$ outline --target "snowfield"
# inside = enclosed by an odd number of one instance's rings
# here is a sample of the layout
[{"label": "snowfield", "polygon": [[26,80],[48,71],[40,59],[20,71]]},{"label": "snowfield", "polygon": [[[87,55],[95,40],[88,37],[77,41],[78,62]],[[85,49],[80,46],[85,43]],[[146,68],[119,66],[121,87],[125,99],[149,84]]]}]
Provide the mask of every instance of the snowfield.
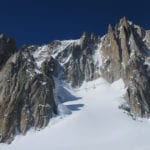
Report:
[{"label": "snowfield", "polygon": [[61,108],[66,110],[62,113],[66,112],[70,113],[63,114],[58,117],[53,118],[48,127],[47,127],[39,132],[35,132],[31,131],[25,136],[17,136],[11,145],[0,144],[0,150],[150,150],[150,121],[147,119],[138,120],[134,120],[129,116],[122,110],[117,107],[125,101],[122,97],[125,90],[122,80],[117,81],[111,85],[101,78],[95,81],[84,83],[82,87],[74,90],[68,89],[72,96],[71,100],[63,103]]}]

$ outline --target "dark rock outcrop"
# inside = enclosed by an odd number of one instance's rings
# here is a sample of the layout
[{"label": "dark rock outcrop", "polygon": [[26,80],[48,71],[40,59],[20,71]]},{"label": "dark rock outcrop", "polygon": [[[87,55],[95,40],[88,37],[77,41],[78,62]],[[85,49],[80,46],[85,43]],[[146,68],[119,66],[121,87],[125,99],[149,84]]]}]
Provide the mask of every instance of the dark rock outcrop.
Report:
[{"label": "dark rock outcrop", "polygon": [[2,67],[11,55],[15,53],[16,51],[16,43],[14,39],[13,38],[9,38],[7,39],[4,34],[1,34],[0,37],[0,70]]}]

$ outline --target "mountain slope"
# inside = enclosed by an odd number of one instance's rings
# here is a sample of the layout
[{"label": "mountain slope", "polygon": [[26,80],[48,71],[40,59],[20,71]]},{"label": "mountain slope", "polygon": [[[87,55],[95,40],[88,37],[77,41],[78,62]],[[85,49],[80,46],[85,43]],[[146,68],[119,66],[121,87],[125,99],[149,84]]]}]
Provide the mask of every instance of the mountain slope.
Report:
[{"label": "mountain slope", "polygon": [[141,27],[136,25],[129,21],[125,17],[120,20],[120,22],[113,27],[110,24],[108,28],[108,33],[101,37],[91,34],[83,33],[80,39],[76,40],[53,41],[49,44],[41,46],[23,46],[20,51],[16,51],[14,40],[10,39],[6,40],[3,34],[0,38],[0,59],[2,60],[0,63],[0,129],[0,142],[7,143],[11,143],[17,134],[21,134],[25,135],[27,131],[33,128],[36,130],[46,127],[51,119],[56,115],[60,115],[61,112],[66,111],[69,113],[69,109],[65,109],[62,103],[71,99],[78,99],[80,98],[70,94],[63,86],[69,86],[72,88],[77,88],[81,87],[83,83],[93,81],[100,78],[100,77],[106,79],[110,84],[120,79],[122,79],[125,85],[126,89],[124,96],[126,103],[125,105],[121,105],[120,107],[126,110],[133,118],[140,117],[144,117],[148,118],[150,113],[150,99],[149,101],[150,93],[150,32],[145,30]]},{"label": "mountain slope", "polygon": [[28,133],[25,137],[18,136],[15,140],[10,146],[2,145],[0,147],[3,150],[14,150],[23,149],[21,150],[32,149],[40,150],[42,149],[47,150],[51,149],[56,150],[62,149],[60,150],[84,150],[82,149],[90,150],[92,149],[97,150],[101,149],[110,150],[148,150],[150,145],[149,143],[150,133],[150,125],[149,120],[134,121],[131,116],[130,118],[123,110],[118,109],[118,107],[123,101],[122,96],[125,91],[123,82],[120,80],[111,85],[102,79],[98,79],[98,80],[86,83],[85,82],[81,88],[74,90],[69,90],[75,97],[82,98],[62,103],[72,111],[72,115],[67,115],[64,119],[59,118],[55,118],[51,120],[50,125],[41,131],[36,133],[32,132]]},{"label": "mountain slope", "polygon": [[110,82],[120,79],[118,78],[122,78],[127,87],[126,99],[131,109],[130,111],[136,116],[145,117],[149,117],[149,113],[150,103],[149,99],[150,95],[150,86],[149,69],[149,65],[150,64],[146,63],[149,58],[149,54],[150,50],[148,44],[149,42],[150,44],[150,38],[146,35],[149,35],[149,31],[145,31],[144,29],[139,26],[136,25],[129,21],[125,18],[122,18],[119,23],[113,28],[110,24],[108,30],[108,34],[107,34],[102,42],[102,50],[101,48],[103,58],[102,63],[102,69],[101,67],[102,76],[108,80]]}]

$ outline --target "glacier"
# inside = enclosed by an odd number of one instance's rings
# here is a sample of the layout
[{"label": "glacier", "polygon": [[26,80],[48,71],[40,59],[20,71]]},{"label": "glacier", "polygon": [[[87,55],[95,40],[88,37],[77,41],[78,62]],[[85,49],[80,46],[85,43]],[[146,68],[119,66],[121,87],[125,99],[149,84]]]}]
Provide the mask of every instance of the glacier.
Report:
[{"label": "glacier", "polygon": [[150,132],[150,119],[139,119],[133,120],[133,118],[128,116],[128,114],[123,110],[118,108],[120,104],[124,103],[123,95],[124,95],[126,89],[122,80],[121,79],[117,81],[112,84],[110,84],[102,78],[101,78],[94,81],[84,82],[80,88],[71,89],[70,87],[65,87],[75,98],[69,101],[64,101],[63,104],[66,111],[64,111],[58,116],[54,117],[46,128],[41,130],[40,132],[31,130],[26,136],[22,136],[18,135],[15,139],[11,145],[0,144],[0,150],[25,150],[29,149],[40,150],[42,149],[47,150],[84,150],[97,150],[101,149],[106,150],[149,150],[150,142],[149,144]]}]

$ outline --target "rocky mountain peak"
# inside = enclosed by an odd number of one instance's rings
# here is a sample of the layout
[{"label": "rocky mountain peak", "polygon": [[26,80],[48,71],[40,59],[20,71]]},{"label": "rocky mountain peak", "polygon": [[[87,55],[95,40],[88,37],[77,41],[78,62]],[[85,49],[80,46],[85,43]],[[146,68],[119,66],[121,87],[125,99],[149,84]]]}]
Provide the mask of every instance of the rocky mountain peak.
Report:
[{"label": "rocky mountain peak", "polygon": [[113,25],[109,24],[108,29],[108,33],[112,33],[114,31],[112,26]]},{"label": "rocky mountain peak", "polygon": [[[115,30],[113,34],[109,34],[110,32],[107,33],[102,41],[102,45],[101,50],[103,56],[102,59],[102,66],[101,68],[102,76],[110,82],[112,82],[121,78],[123,79],[125,83],[128,88],[127,90],[127,94],[126,98],[129,105],[133,114],[138,116],[147,117],[149,113],[149,99],[146,98],[150,96],[148,91],[150,90],[149,81],[149,77],[146,72],[147,72],[145,68],[145,58],[149,57],[149,50],[147,46],[148,41],[150,40],[146,36],[147,31],[146,31],[142,28],[132,23],[125,18],[120,19],[120,23],[115,26]],[[111,30],[111,26],[110,28],[109,32]]]},{"label": "rocky mountain peak", "polygon": [[91,33],[91,41],[96,42],[98,37],[97,36],[95,33]]},{"label": "rocky mountain peak", "polygon": [[12,38],[8,38],[8,40],[4,34],[1,34],[0,37],[0,70],[2,67],[11,55],[15,53],[16,51],[16,43],[14,39]]},{"label": "rocky mountain peak", "polygon": [[84,32],[80,39],[74,40],[54,41],[49,44],[41,46],[23,46],[20,51],[16,52],[16,47],[15,40],[11,38],[7,38],[3,35],[0,36],[0,112],[0,142],[10,142],[13,140],[16,133],[25,134],[31,127],[37,129],[45,127],[54,114],[57,114],[57,93],[55,88],[62,80],[74,88],[81,86],[84,81],[90,81],[102,77],[111,83],[121,78],[123,79],[127,89],[125,97],[127,103],[129,107],[127,111],[134,116],[141,117],[148,117],[150,113],[150,100],[149,102],[150,92],[150,32],[145,30],[141,27],[136,25],[129,21],[124,16],[116,26],[108,25],[108,33],[101,37],[93,33],[91,34]]},{"label": "rocky mountain peak", "polygon": [[81,37],[80,40],[81,49],[84,49],[88,43],[90,39],[90,38],[87,32],[84,32]]},{"label": "rocky mountain peak", "polygon": [[6,40],[6,38],[5,34],[1,33],[3,34],[0,34],[0,39]]},{"label": "rocky mountain peak", "polygon": [[83,32],[82,36],[80,37],[85,39],[86,38],[88,38],[88,33],[87,32]]},{"label": "rocky mountain peak", "polygon": [[119,25],[124,27],[127,28],[128,28],[129,24],[129,21],[125,18],[127,17],[124,17],[120,19]]}]

